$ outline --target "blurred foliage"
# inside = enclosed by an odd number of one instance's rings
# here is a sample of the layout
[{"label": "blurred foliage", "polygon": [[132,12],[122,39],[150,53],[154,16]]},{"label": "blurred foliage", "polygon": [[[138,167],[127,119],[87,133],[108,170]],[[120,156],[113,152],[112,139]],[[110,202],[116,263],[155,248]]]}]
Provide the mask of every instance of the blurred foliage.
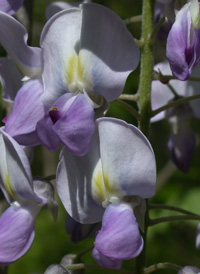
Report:
[{"label": "blurred foliage", "polygon": [[[150,202],[171,205],[193,211],[200,214],[200,205],[199,201],[200,195],[200,174],[199,170],[200,154],[199,142],[200,138],[200,133],[199,120],[194,119],[192,125],[197,137],[197,147],[192,162],[190,170],[186,175],[182,173],[169,164],[169,154],[167,148],[167,143],[170,132],[169,126],[167,122],[163,121],[152,124],[150,134],[150,141],[155,152],[157,164],[158,176],[167,164],[169,167],[162,176],[162,186],[159,186],[156,194]],[[9,266],[8,274],[17,274],[44,273],[45,269],[51,264],[60,263],[61,258],[66,254],[72,254],[77,253],[86,248],[93,245],[94,239],[88,239],[76,244],[72,243],[69,236],[65,231],[65,211],[57,196],[59,206],[58,221],[54,224],[53,219],[48,210],[43,210],[39,215],[36,221],[36,233],[34,242],[29,252],[21,259]],[[200,268],[200,251],[196,250],[195,245],[195,238],[197,221],[177,221],[157,225],[149,228],[148,232],[147,251],[147,266],[153,264],[166,261],[181,265],[194,265]],[[134,0],[97,0],[93,2],[105,5],[117,13],[122,19],[141,14],[142,1]],[[41,31],[45,22],[45,8],[53,1],[47,0],[35,0],[34,5],[33,28],[33,45],[39,45],[39,39]],[[32,165],[34,175],[46,176],[55,173],[55,168],[58,161],[58,154],[54,156],[55,167],[50,169],[48,175],[44,169],[48,170],[49,161],[44,161],[44,156],[46,152],[40,147],[36,147],[34,154],[34,159]],[[113,101],[110,106],[107,116],[111,116],[123,119],[129,123],[137,125],[136,119],[120,106]],[[139,66],[128,78],[124,92],[135,94],[138,88],[139,70]],[[155,61],[161,60],[165,55],[165,50],[162,43],[162,48],[160,42],[156,40]],[[173,215],[176,213],[165,210],[150,210],[150,217],[155,218],[163,216]],[[135,38],[140,38],[141,23],[135,23],[127,26]],[[124,268],[131,270],[133,269],[134,259],[123,263]],[[83,256],[83,258],[87,263],[94,263],[90,253]],[[155,272],[165,274],[175,273],[175,271],[165,270]],[[1,101],[0,106],[1,118],[5,115]],[[1,47],[0,52],[1,56],[6,54]],[[94,273],[94,270],[88,270],[84,273]],[[102,270],[95,270],[95,273],[102,273]],[[110,273],[110,270],[105,269],[104,273]],[[138,108],[136,103],[131,103],[134,107]],[[48,160],[49,154],[46,157]]]}]

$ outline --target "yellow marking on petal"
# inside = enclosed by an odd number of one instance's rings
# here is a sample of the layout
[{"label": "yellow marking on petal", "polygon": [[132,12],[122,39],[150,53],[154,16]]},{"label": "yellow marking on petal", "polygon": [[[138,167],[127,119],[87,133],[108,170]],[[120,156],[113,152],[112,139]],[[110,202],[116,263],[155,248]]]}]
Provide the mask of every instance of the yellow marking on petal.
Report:
[{"label": "yellow marking on petal", "polygon": [[7,173],[6,174],[4,180],[4,184],[7,191],[9,195],[13,198],[15,197],[15,196],[14,192],[11,187],[9,177]]},{"label": "yellow marking on petal", "polygon": [[93,178],[93,193],[95,197],[98,201],[103,202],[106,198],[106,194],[104,184],[102,173],[101,167],[100,169],[98,166],[98,171],[94,173],[96,173]]},{"label": "yellow marking on petal", "polygon": [[53,106],[49,109],[51,110],[58,111],[58,107],[54,106]]},{"label": "yellow marking on petal", "polygon": [[76,82],[77,69],[78,57],[75,53],[69,58],[67,65],[67,69],[66,74],[67,72],[67,78],[68,84],[73,84],[71,83]]},{"label": "yellow marking on petal", "polygon": [[115,190],[114,186],[111,185],[110,186],[108,177],[105,173],[104,176],[104,184],[106,189],[110,196],[113,196],[111,195],[116,193],[116,188]]},{"label": "yellow marking on petal", "polygon": [[78,58],[78,80],[83,83],[84,81],[84,68],[80,55]]},{"label": "yellow marking on petal", "polygon": [[18,70],[22,76],[25,76],[23,69],[24,68],[20,68],[20,67],[16,62],[15,64]]},{"label": "yellow marking on petal", "polygon": [[66,72],[66,86],[67,88],[70,92],[78,94],[79,93],[83,93],[83,91],[88,89],[88,87],[90,91],[89,83],[86,78],[85,75],[85,67],[83,63],[82,58],[81,56],[76,54],[77,53],[73,53],[68,59],[67,61]]},{"label": "yellow marking on petal", "polygon": [[199,4],[198,0],[191,0],[190,7],[190,9],[192,21],[193,24],[196,29],[200,29],[200,11]]}]

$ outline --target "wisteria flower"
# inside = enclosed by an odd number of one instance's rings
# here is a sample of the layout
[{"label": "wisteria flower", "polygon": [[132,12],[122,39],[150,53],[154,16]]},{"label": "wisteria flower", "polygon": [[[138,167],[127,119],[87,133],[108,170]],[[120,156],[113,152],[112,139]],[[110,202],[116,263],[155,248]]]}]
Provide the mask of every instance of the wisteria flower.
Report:
[{"label": "wisteria flower", "polygon": [[[40,42],[43,54],[43,64],[42,81],[44,88],[41,98],[43,105],[40,112],[33,116],[37,118],[33,121],[30,117],[30,109],[33,110],[40,105],[39,100],[32,97],[30,89],[26,92],[26,97],[31,106],[24,111],[16,105],[17,112],[15,109],[6,122],[5,131],[14,137],[21,145],[26,145],[31,142],[25,140],[29,134],[36,134],[42,144],[46,146],[49,150],[55,150],[62,143],[73,153],[80,156],[88,152],[91,137],[94,131],[94,120],[97,116],[102,115],[109,102],[115,100],[122,92],[126,79],[132,70],[137,67],[139,60],[139,48],[135,43],[133,38],[126,28],[123,22],[115,13],[101,5],[85,3],[78,8],[67,9],[54,15],[47,23],[44,28],[42,33]],[[18,101],[23,103],[24,99],[24,92],[20,91],[18,95]],[[33,146],[37,143],[34,138]],[[42,110],[44,113],[42,118],[41,116]],[[15,118],[18,117],[20,112],[20,118]],[[31,131],[36,128],[35,132]],[[25,123],[22,121],[30,121]]]},{"label": "wisteria flower", "polygon": [[70,216],[80,223],[95,223],[102,220],[102,227],[96,236],[95,245],[93,252],[93,256],[98,263],[104,266],[117,269],[121,267],[122,260],[133,258],[139,255],[143,247],[143,240],[139,232],[139,228],[133,210],[136,206],[135,199],[130,200],[126,200],[126,196],[138,196],[143,199],[153,196],[155,192],[156,173],[154,153],[151,146],[148,141],[144,136],[137,128],[122,121],[112,118],[101,118],[96,120],[96,130],[92,140],[89,153],[82,157],[72,156],[69,151],[64,148],[61,153],[60,160],[57,171],[57,189],[60,198]]},{"label": "wisteria flower", "polygon": [[53,198],[53,194],[52,187],[41,181],[32,179],[29,161],[22,147],[6,133],[1,128],[0,133],[0,148],[1,152],[0,165],[0,187],[10,206],[0,217],[0,265],[7,265],[15,261],[25,254],[29,249],[33,241],[35,232],[34,228],[35,224],[35,218],[43,206],[50,204],[52,209],[55,205]]},{"label": "wisteria flower", "polygon": [[[164,118],[168,119],[171,125],[171,135],[169,139],[168,146],[171,158],[177,167],[184,172],[188,171],[190,167],[190,163],[194,152],[195,146],[195,137],[190,125],[190,119],[194,116],[200,118],[199,106],[200,100],[195,100],[185,104],[170,109],[162,112],[152,118],[152,122],[158,121]],[[159,81],[153,81],[152,86],[152,109],[154,110],[165,105],[172,100],[177,100],[175,96],[184,97],[194,95],[199,92],[199,84],[191,81],[187,81],[171,80],[169,84],[163,84]],[[164,75],[171,75],[171,71],[168,62],[164,62],[157,64],[154,68],[155,71],[160,72]],[[192,75],[196,77],[199,73],[199,65],[194,70]],[[176,96],[174,94],[174,90],[176,92]]]},{"label": "wisteria flower", "polygon": [[173,24],[168,36],[167,43],[167,57],[169,61],[172,72],[178,79],[182,80],[186,80],[191,74],[194,67],[199,63],[200,57],[200,21],[199,4],[198,0],[193,0],[188,3],[182,7],[180,11],[177,12],[175,23]]}]

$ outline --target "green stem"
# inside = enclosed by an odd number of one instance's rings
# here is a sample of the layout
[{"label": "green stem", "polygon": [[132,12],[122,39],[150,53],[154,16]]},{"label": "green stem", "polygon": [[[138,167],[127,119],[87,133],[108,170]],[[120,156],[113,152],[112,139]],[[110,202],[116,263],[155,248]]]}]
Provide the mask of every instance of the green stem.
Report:
[{"label": "green stem", "polygon": [[181,216],[173,216],[163,217],[151,220],[150,218],[149,222],[149,226],[152,226],[160,223],[172,221],[177,221],[192,220],[198,220],[198,221],[200,220],[200,216],[198,215],[183,215]]},{"label": "green stem", "polygon": [[180,213],[189,215],[198,216],[198,215],[189,211],[173,206],[166,205],[160,204],[150,204],[149,207],[150,211],[152,209],[164,209],[172,211],[175,211]]},{"label": "green stem", "polygon": [[85,254],[91,251],[94,247],[95,246],[91,246],[91,247],[85,249],[81,251],[76,255],[76,259],[77,261]]},{"label": "green stem", "polygon": [[[151,114],[151,87],[153,76],[153,49],[151,41],[149,40],[151,35],[153,31],[154,4],[155,1],[149,0],[143,0],[142,15],[142,32],[141,39],[142,43],[141,52],[141,64],[138,95],[139,97],[139,111],[141,118],[139,121],[139,129],[147,136],[149,135],[149,131]],[[146,239],[147,235],[149,214],[148,209],[148,202],[146,199],[146,209],[145,220],[144,233],[141,232],[144,242],[144,246],[142,251],[135,261],[135,267],[134,271],[138,274],[143,274],[144,272],[146,256]]]},{"label": "green stem", "polygon": [[140,22],[142,21],[142,16],[140,15],[136,16],[135,16],[125,19],[124,22],[126,25],[133,23]]},{"label": "green stem", "polygon": [[160,263],[150,266],[149,267],[145,269],[144,274],[148,274],[153,272],[157,270],[164,269],[172,269],[177,271],[181,269],[181,266],[178,266],[178,265],[166,262],[164,263]]},{"label": "green stem", "polygon": [[137,110],[131,106],[127,103],[119,99],[118,98],[115,102],[126,109],[128,111],[139,121],[141,120],[141,117]]},{"label": "green stem", "polygon": [[175,97],[175,99],[179,99],[180,97],[176,91],[171,84],[168,83],[167,85],[172,93]]},{"label": "green stem", "polygon": [[153,74],[153,52],[152,45],[149,40],[149,38],[153,30],[153,20],[154,4],[153,6],[154,1],[150,0],[143,0],[143,14],[142,31],[142,35],[141,39],[143,42],[143,46],[141,49],[141,66],[139,86],[139,91],[138,91],[140,111],[142,118],[139,124],[140,129],[147,137],[149,133],[150,120],[151,116],[151,86]]},{"label": "green stem", "polygon": [[[156,71],[154,71],[153,78],[153,80],[158,80],[164,84],[168,83],[171,80],[178,80],[177,77],[170,75],[163,75],[160,71],[159,73]],[[198,77],[190,77],[186,80],[189,81],[193,81],[200,82],[200,78]]]},{"label": "green stem", "polygon": [[138,94],[123,94],[119,96],[119,99],[124,100],[132,101],[137,102],[139,98],[138,99]]},{"label": "green stem", "polygon": [[[108,268],[106,268],[102,267],[96,264],[87,264],[82,263],[78,264],[75,264],[64,266],[66,269],[67,270],[72,270],[89,269],[101,269],[99,270],[103,271]],[[128,271],[122,269],[118,270],[110,269],[109,272],[112,273],[128,274],[132,274],[130,273],[132,272]]]},{"label": "green stem", "polygon": [[153,111],[152,110],[151,117],[152,117],[163,111],[172,107],[174,107],[182,104],[196,99],[200,99],[200,94],[198,94],[196,95],[190,96],[183,98],[173,101],[168,104],[157,109]]}]

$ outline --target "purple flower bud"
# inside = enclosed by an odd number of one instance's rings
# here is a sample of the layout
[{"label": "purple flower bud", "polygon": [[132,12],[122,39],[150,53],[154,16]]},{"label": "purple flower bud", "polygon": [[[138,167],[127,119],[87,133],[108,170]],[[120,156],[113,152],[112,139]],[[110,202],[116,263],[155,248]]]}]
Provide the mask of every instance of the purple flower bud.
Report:
[{"label": "purple flower bud", "polygon": [[173,24],[168,36],[167,43],[167,55],[173,75],[175,75],[178,79],[182,80],[186,80],[190,76],[192,69],[196,66],[200,59],[200,29],[195,28],[198,27],[192,23],[194,23],[193,14],[191,10],[192,3],[188,3],[182,7],[180,11],[177,13],[175,23]]},{"label": "purple flower bud", "polygon": [[195,141],[195,137],[193,132],[190,127],[190,119],[193,113],[191,107],[187,104],[183,104],[183,105],[173,108],[166,112],[166,118],[168,119],[172,126],[172,132],[169,139],[168,143],[168,147],[170,154],[171,158],[174,163],[180,170],[184,172],[188,172],[190,167],[190,163],[194,152],[196,142]]},{"label": "purple flower bud", "polygon": [[191,129],[189,127],[186,131],[186,129],[182,129],[177,132],[179,133],[171,133],[171,135],[168,142],[168,147],[170,154],[171,158],[174,163],[180,170],[184,172],[188,172],[190,167],[190,163],[192,158],[195,147],[195,137]]}]

